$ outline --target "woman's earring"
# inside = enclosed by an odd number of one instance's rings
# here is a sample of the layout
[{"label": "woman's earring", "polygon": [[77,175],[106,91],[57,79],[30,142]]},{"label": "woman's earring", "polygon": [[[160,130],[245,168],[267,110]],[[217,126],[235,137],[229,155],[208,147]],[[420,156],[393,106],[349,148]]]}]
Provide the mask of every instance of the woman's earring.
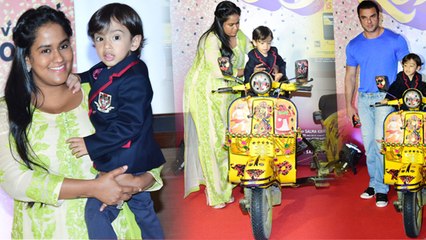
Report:
[{"label": "woman's earring", "polygon": [[31,72],[31,67],[28,63],[26,66],[27,70],[27,72]]}]

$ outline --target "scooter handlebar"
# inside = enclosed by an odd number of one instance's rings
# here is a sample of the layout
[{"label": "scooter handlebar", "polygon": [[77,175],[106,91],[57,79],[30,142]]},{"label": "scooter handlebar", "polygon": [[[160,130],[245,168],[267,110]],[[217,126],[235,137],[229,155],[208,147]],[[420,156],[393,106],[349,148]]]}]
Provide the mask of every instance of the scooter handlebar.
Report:
[{"label": "scooter handlebar", "polygon": [[370,105],[370,107],[374,107],[387,106],[397,106],[402,104],[402,99],[397,99],[395,100],[390,100],[385,103],[380,102],[376,102],[375,104]]},{"label": "scooter handlebar", "polygon": [[245,85],[236,85],[238,86],[228,87],[219,88],[216,90],[212,90],[212,93],[218,92],[216,93],[222,93],[238,91],[243,91],[247,88],[246,87]]},{"label": "scooter handlebar", "polygon": [[377,102],[375,103],[370,105],[370,107],[377,107],[384,106],[388,106],[388,104],[386,103]]},{"label": "scooter handlebar", "polygon": [[216,93],[214,92],[220,93],[231,92],[233,91],[232,87],[222,87],[224,88],[219,88],[216,90],[212,90],[212,93]]},{"label": "scooter handlebar", "polygon": [[301,91],[311,92],[312,88],[312,85],[308,85],[310,86],[300,86],[297,88],[300,92]]}]

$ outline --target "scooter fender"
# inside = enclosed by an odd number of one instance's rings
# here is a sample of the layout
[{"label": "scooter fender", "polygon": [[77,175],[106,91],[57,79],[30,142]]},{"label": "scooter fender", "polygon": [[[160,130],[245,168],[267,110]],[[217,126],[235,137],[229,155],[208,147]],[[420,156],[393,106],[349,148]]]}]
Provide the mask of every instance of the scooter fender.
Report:
[{"label": "scooter fender", "polygon": [[410,191],[415,192],[421,190],[423,187],[423,174],[424,168],[422,164],[412,163],[407,163],[403,164],[399,171],[395,185],[395,189],[398,191]]},{"label": "scooter fender", "polygon": [[268,187],[277,181],[276,172],[275,166],[272,158],[268,157],[256,157],[258,158],[253,158],[248,161],[245,167],[244,171],[244,175],[241,179],[241,185],[245,187],[257,187],[264,188]]}]

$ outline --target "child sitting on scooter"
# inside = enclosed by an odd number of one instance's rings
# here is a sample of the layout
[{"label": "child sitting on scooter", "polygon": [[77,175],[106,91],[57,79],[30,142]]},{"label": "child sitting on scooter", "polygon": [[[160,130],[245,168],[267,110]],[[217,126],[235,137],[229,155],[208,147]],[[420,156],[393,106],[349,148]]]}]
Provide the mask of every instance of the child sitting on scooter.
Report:
[{"label": "child sitting on scooter", "polygon": [[273,33],[268,27],[264,26],[260,26],[253,30],[252,37],[252,43],[254,47],[248,54],[249,59],[245,66],[244,73],[244,83],[248,83],[252,74],[253,74],[256,67],[263,71],[266,71],[274,77],[274,81],[282,81],[287,80],[286,71],[286,63],[283,59],[278,53],[277,47],[270,46],[273,39]]},{"label": "child sitting on scooter", "polygon": [[[420,90],[425,97],[426,95],[426,83],[422,81],[422,75],[417,72],[421,69],[422,62],[420,58],[417,54],[409,53],[402,59],[402,63],[403,71],[399,72],[396,79],[390,86],[388,90],[384,100],[381,101],[381,103],[386,103],[390,100],[398,99],[402,98],[404,91],[410,88],[414,88]],[[401,108],[404,109],[404,106]]]}]

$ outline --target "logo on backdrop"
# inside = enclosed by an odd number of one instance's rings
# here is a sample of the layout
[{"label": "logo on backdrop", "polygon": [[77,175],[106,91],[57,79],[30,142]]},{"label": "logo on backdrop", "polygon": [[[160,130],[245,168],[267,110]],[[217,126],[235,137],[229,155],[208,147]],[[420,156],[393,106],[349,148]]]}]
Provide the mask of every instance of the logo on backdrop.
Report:
[{"label": "logo on backdrop", "polygon": [[[13,43],[9,41],[5,41],[7,42],[1,42],[0,45],[0,59],[5,62],[10,61],[14,58],[13,57],[15,49]],[[6,38],[7,37],[12,34],[12,23],[10,20],[3,26],[1,26],[1,32],[2,36]]]},{"label": "logo on backdrop", "polygon": [[245,2],[270,11],[274,11],[278,10],[283,7],[296,13],[304,16],[311,15],[323,9],[325,1],[309,0],[302,0],[298,1],[290,0],[243,0]]},{"label": "logo on backdrop", "polygon": [[408,26],[422,30],[426,30],[426,21],[424,21],[424,17],[426,14],[426,1],[424,0],[407,1],[393,0],[376,0],[381,5],[383,12],[389,15],[397,21]]}]

